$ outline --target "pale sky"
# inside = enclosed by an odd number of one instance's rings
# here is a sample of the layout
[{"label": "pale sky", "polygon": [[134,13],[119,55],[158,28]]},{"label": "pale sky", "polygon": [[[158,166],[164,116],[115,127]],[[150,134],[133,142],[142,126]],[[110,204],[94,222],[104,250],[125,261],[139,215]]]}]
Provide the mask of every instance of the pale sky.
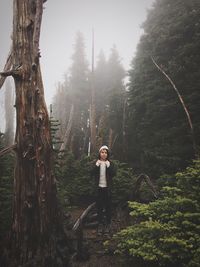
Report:
[{"label": "pale sky", "polygon": [[[154,0],[57,0],[49,0],[44,4],[45,8],[43,14],[40,42],[41,58],[41,66],[43,78],[45,94],[47,105],[51,103],[55,90],[56,84],[63,81],[63,77],[71,64],[71,56],[73,52],[73,46],[76,32],[80,30],[83,34],[85,38],[86,54],[91,65],[91,42],[92,28],[94,28],[95,36],[95,59],[102,48],[107,56],[111,48],[115,43],[124,66],[128,71],[130,62],[135,55],[137,44],[142,33],[141,24],[146,20],[147,10],[151,7]],[[12,32],[12,6],[13,0],[0,0],[0,70],[4,66],[11,43],[10,37]],[[0,100],[1,105],[2,99]]]}]

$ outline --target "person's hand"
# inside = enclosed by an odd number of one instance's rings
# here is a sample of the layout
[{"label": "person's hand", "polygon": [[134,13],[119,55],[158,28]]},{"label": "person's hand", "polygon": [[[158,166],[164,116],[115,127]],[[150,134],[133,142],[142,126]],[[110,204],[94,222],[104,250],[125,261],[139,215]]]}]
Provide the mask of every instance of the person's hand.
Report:
[{"label": "person's hand", "polygon": [[101,161],[99,160],[96,161],[96,166],[99,167],[101,163]]},{"label": "person's hand", "polygon": [[105,163],[106,163],[106,166],[107,168],[110,167],[110,163],[107,159]]}]

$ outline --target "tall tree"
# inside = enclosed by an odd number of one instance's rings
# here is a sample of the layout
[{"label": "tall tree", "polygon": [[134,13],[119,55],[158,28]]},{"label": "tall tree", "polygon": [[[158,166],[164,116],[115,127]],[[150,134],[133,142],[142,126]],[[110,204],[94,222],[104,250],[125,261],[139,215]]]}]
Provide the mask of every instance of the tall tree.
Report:
[{"label": "tall tree", "polygon": [[121,63],[121,60],[119,54],[115,45],[113,45],[108,60],[106,60],[105,56],[103,51],[100,51],[98,58],[97,65],[95,71],[95,81],[96,109],[97,127],[98,125],[97,140],[98,144],[106,143],[112,148],[115,158],[119,159],[124,157],[121,152],[123,141],[123,134],[122,136],[123,128],[123,115],[125,94],[125,89],[124,85],[123,80],[125,76],[125,71]]},{"label": "tall tree", "polygon": [[108,80],[107,65],[107,61],[103,50],[101,50],[98,56],[98,59],[96,65],[94,78],[94,82],[95,86],[94,85],[95,93],[96,113],[97,136],[97,145],[100,147],[102,144],[107,143],[108,139],[107,121],[108,115],[108,102],[109,104],[108,97]]},{"label": "tall tree", "polygon": [[50,134],[49,119],[44,97],[44,93],[39,60],[40,55],[39,50],[39,43],[40,31],[43,9],[43,0],[32,1],[20,0],[13,0],[13,41],[12,50],[4,69],[0,83],[3,84],[3,81],[6,76],[12,75],[15,83],[16,101],[16,113],[17,123],[15,140],[16,144],[16,162],[14,182],[13,212],[11,238],[11,245],[10,266],[58,266],[57,260],[61,261],[60,266],[65,266],[64,260],[58,257],[58,251],[57,244],[59,229],[59,217],[56,194],[56,185],[52,169],[52,150]]},{"label": "tall tree", "polygon": [[98,59],[96,64],[95,73],[95,88],[96,104],[96,108],[97,114],[101,114],[103,110],[102,105],[104,106],[108,105],[108,99],[107,95],[108,87],[108,80],[107,61],[103,50],[101,50],[98,56]]},{"label": "tall tree", "polygon": [[89,72],[88,67],[88,63],[86,59],[85,52],[85,47],[84,40],[83,36],[81,32],[77,32],[76,37],[74,49],[74,53],[72,56],[72,64],[70,72],[70,86],[71,90],[70,94],[71,96],[71,100],[74,106],[74,116],[72,130],[72,150],[76,158],[79,158],[83,154],[85,149],[84,144],[84,139],[87,134],[87,121],[89,117],[89,113],[88,113],[90,102],[90,97],[88,78]]},{"label": "tall tree", "polygon": [[109,124],[111,136],[111,144],[113,153],[117,159],[124,159],[123,146],[124,143],[123,138],[124,110],[125,101],[126,95],[124,83],[123,79],[125,78],[125,71],[121,62],[121,59],[115,45],[113,45],[108,61],[107,69],[108,73],[108,98],[109,104],[108,102],[109,108]]},{"label": "tall tree", "polygon": [[186,166],[191,159],[195,157],[195,152],[193,148],[193,138],[185,112],[173,87],[166,78],[155,66],[152,61],[152,56],[162,69],[175,83],[191,117],[194,128],[194,137],[198,147],[200,143],[199,137],[199,103],[200,98],[199,93],[200,75],[198,66],[200,62],[199,51],[200,15],[200,2],[195,0],[187,1],[174,0],[176,1],[165,0],[161,1],[157,0],[149,14],[146,21],[143,26],[144,32],[139,43],[136,56],[133,60],[130,72],[129,100],[129,132],[128,136],[129,150],[129,159],[133,164],[136,169],[146,171],[152,174],[159,174],[163,172],[173,172]]}]

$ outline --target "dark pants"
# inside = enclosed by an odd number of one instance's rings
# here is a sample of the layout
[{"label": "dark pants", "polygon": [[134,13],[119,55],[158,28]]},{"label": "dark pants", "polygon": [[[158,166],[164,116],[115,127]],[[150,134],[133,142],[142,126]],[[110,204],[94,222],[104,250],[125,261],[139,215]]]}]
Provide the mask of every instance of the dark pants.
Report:
[{"label": "dark pants", "polygon": [[97,196],[97,203],[96,201],[97,207],[98,221],[99,223],[103,223],[103,212],[105,209],[106,223],[109,224],[111,223],[111,198],[110,193],[107,187],[103,188],[99,187],[98,189]]}]

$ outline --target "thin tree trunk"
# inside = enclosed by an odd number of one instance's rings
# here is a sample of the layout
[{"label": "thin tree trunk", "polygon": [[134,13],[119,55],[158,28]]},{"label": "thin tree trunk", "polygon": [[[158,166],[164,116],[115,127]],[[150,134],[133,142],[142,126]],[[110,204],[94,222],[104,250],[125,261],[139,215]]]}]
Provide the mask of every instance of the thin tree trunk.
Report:
[{"label": "thin tree trunk", "polygon": [[[15,142],[17,143],[16,154],[16,163],[14,181],[13,212],[11,236],[11,248],[8,266],[38,266],[42,267],[51,266],[57,266],[57,249],[56,245],[60,224],[56,195],[56,186],[52,168],[52,148],[51,143],[49,119],[44,97],[44,93],[39,61],[39,43],[40,29],[43,7],[43,0],[28,1],[26,0],[14,0],[13,15],[13,48],[12,65],[18,67],[9,73],[14,77],[16,93],[16,131]],[[64,262],[62,266],[67,266]]]},{"label": "thin tree trunk", "polygon": [[113,131],[110,127],[109,131],[109,135],[108,146],[110,149],[112,147],[113,139]]},{"label": "thin tree trunk", "polygon": [[94,81],[94,30],[92,33],[92,66],[91,83],[91,97],[90,114],[90,121],[91,139],[91,150],[93,153],[96,149],[96,111],[95,98]]},{"label": "thin tree trunk", "polygon": [[66,147],[69,141],[70,134],[72,127],[73,118],[74,110],[74,105],[72,104],[70,111],[69,119],[68,122],[67,127],[63,140],[63,142],[60,148],[59,153],[61,153]]},{"label": "thin tree trunk", "polygon": [[198,156],[198,151],[195,139],[194,131],[192,122],[190,114],[184,102],[183,98],[179,92],[175,84],[170,77],[166,73],[156,62],[152,56],[151,58],[153,63],[161,73],[165,76],[172,86],[176,93],[183,108],[187,118],[188,123],[190,128],[192,140],[194,152],[195,156]]},{"label": "thin tree trunk", "polygon": [[123,157],[126,157],[126,112],[127,100],[125,97],[123,105],[123,114],[122,129],[122,145]]}]

